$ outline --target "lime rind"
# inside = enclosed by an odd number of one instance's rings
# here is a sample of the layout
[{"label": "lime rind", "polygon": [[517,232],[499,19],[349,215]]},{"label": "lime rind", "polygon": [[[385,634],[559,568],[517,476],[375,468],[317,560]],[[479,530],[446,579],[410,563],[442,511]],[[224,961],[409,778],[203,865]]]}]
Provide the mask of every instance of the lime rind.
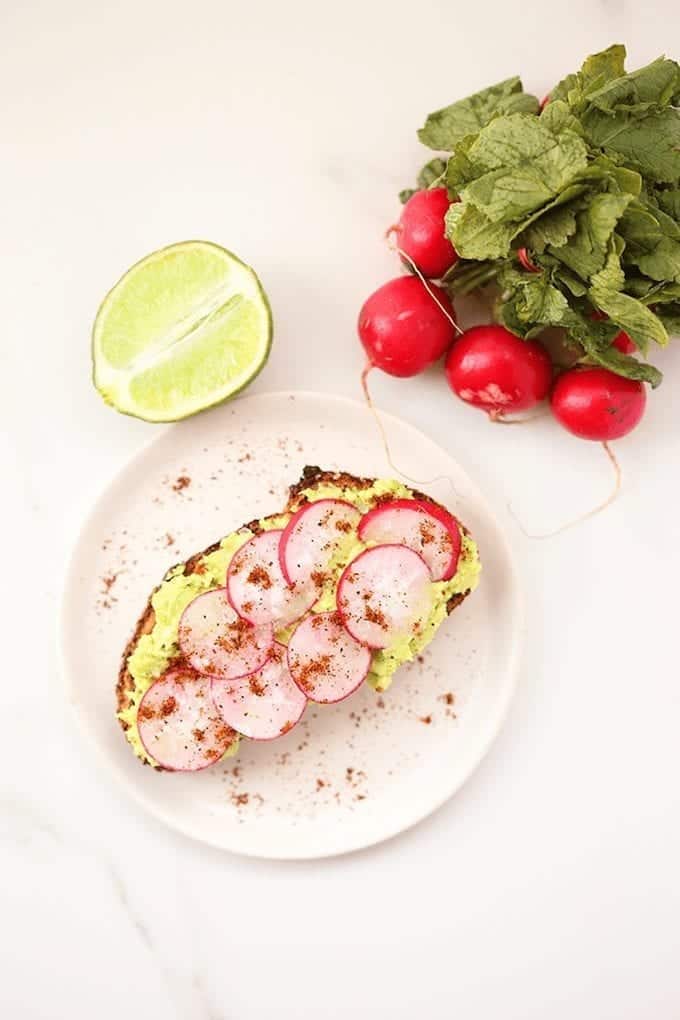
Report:
[{"label": "lime rind", "polygon": [[190,241],[169,246],[144,258],[125,273],[106,296],[95,319],[92,338],[94,384],[105,401],[123,413],[154,422],[177,421],[220,403],[241,391],[259,374],[271,350],[273,328],[269,301],[255,272],[234,254],[212,242]]}]

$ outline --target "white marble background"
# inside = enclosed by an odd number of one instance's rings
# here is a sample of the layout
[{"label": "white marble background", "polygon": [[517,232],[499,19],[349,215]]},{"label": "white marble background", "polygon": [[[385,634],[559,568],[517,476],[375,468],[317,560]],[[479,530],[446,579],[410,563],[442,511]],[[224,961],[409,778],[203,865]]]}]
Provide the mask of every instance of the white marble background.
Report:
[{"label": "white marble background", "polygon": [[[0,1015],[11,1020],[120,1020],[234,1020],[369,1017],[487,1020],[639,1020],[680,1016],[678,717],[679,438],[680,345],[658,357],[668,381],[652,398],[643,428],[619,445],[626,490],[608,513],[552,541],[532,542],[514,530],[530,593],[531,634],[521,687],[503,735],[466,789],[427,823],[388,844],[346,859],[301,865],[258,863],[204,849],[166,831],[127,803],[99,769],[62,703],[53,646],[63,563],[83,515],[103,483],[155,430],[106,409],[88,379],[88,330],[100,296],[126,266],[157,246],[193,235],[224,242],[257,266],[271,297],[278,330],[271,360],[255,389],[306,388],[356,395],[360,358],[353,325],[362,297],[396,270],[380,234],[397,212],[395,195],[424,159],[414,133],[426,111],[517,71],[539,95],[586,54],[617,40],[627,41],[634,63],[680,48],[676,3],[588,2],[375,2],[313,3],[122,0],[116,3],[0,2],[1,455],[4,528],[2,771],[0,775]],[[510,500],[528,529],[545,529],[601,499],[610,479],[601,452],[541,422],[530,429],[498,430],[451,398],[440,373],[409,381],[375,378],[376,399],[439,439],[500,503]]]}]

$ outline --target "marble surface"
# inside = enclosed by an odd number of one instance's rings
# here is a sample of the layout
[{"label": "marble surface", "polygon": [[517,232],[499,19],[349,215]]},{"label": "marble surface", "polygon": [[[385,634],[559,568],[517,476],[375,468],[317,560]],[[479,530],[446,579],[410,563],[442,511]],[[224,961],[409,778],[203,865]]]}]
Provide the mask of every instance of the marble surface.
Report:
[{"label": "marble surface", "polygon": [[[677,403],[680,345],[658,356],[668,381],[651,399],[643,428],[618,446],[626,487],[609,512],[549,541],[533,541],[513,526],[529,592],[530,636],[520,690],[501,738],[465,789],[430,820],[392,842],[355,856],[311,864],[258,863],[203,848],[165,830],[127,802],[102,773],[63,703],[54,650],[60,587],[69,547],[98,489],[157,430],[107,410],[89,385],[88,330],[100,296],[123,269],[145,252],[188,235],[220,240],[257,266],[277,318],[275,348],[255,391],[296,387],[355,395],[361,360],[353,328],[362,297],[397,269],[380,236],[397,212],[395,196],[424,159],[413,133],[427,111],[516,71],[539,94],[587,53],[621,38],[640,64],[677,40],[678,14],[671,0],[639,6],[623,0],[468,4],[348,2],[341,4],[123,1],[114,5],[29,0],[0,9],[0,178],[2,182],[2,428],[5,694],[0,801],[0,1014],[13,1020],[143,1017],[147,1020],[234,1020],[369,1017],[487,1020],[633,1020],[680,1015],[678,858],[680,846],[676,576],[680,568]],[[407,382],[375,377],[375,399],[441,441],[499,504],[509,503],[527,531],[546,530],[602,498],[610,482],[602,450],[570,439],[544,419],[525,429],[499,430],[451,398],[440,373]]]}]

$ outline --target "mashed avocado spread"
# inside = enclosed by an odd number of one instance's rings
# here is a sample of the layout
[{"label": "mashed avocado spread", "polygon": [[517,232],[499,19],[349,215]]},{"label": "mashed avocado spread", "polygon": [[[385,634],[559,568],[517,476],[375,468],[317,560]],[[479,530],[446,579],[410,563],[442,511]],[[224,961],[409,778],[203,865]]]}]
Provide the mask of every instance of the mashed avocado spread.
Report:
[{"label": "mashed avocado spread", "polygon": [[[130,705],[119,713],[119,718],[127,726],[126,735],[137,755],[145,761],[150,760],[143,747],[137,727],[137,709],[142,696],[153,682],[160,677],[179,652],[177,637],[179,621],[185,607],[199,594],[224,586],[228,566],[234,554],[253,534],[247,529],[241,529],[223,538],[218,549],[200,558],[198,571],[185,576],[183,563],[170,569],[151,599],[156,621],[151,631],[141,636],[128,660],[128,669],[135,682],[135,689],[130,695]],[[477,586],[481,567],[477,547],[470,537],[462,533],[461,551],[456,574],[450,581],[433,583],[435,598],[430,618],[420,634],[404,638],[389,648],[375,652],[367,681],[376,691],[384,691],[390,686],[393,675],[399,666],[412,659],[428,645],[447,614],[446,605],[451,596],[472,590]],[[319,485],[303,491],[300,499],[312,501],[327,498],[344,499],[365,512],[375,505],[377,499],[388,494],[396,499],[413,497],[411,491],[397,481],[379,479],[370,487],[361,489],[330,484]],[[346,564],[367,547],[352,536],[332,563],[328,581],[312,613],[335,609],[335,589],[340,575]],[[262,519],[259,523],[264,530],[285,527],[292,513],[286,513]],[[277,633],[277,639],[286,643],[290,634],[290,630]],[[239,747],[236,741],[226,754],[235,754]]]}]

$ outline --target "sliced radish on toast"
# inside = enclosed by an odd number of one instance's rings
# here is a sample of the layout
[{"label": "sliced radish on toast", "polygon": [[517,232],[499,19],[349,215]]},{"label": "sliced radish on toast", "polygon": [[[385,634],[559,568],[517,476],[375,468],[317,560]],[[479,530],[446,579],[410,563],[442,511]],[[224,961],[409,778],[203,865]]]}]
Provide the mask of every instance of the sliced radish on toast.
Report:
[{"label": "sliced radish on toast", "polygon": [[283,574],[279,560],[279,547],[282,531],[276,529],[260,533],[243,545],[235,554],[229,566],[227,576],[227,589],[230,602],[240,617],[254,625],[273,625],[277,629],[286,627],[305,614],[318,599],[320,588],[310,577],[294,585],[288,584]]},{"label": "sliced radish on toast", "polygon": [[384,544],[367,549],[348,564],[340,578],[337,593],[337,604],[345,627],[356,640],[370,648],[385,648],[399,640],[419,634],[432,609],[434,592],[430,571],[422,556],[404,545]]},{"label": "sliced radish on toast", "polygon": [[252,673],[264,664],[273,645],[273,629],[270,625],[252,626],[240,617],[231,606],[225,588],[202,593],[188,604],[181,617],[178,630],[178,642],[183,656],[197,672],[210,676],[231,679]]},{"label": "sliced radish on toast", "polygon": [[318,574],[317,580],[323,583],[326,569],[348,535],[355,534],[361,518],[361,513],[355,506],[343,500],[335,499],[322,499],[305,505],[293,515],[282,534],[279,547],[280,564],[285,578],[289,583],[302,582]]},{"label": "sliced radish on toast", "polygon": [[461,537],[458,522],[451,514],[434,504],[424,500],[397,499],[383,504],[371,510],[363,516],[358,529],[359,538],[362,542],[397,543],[408,547],[418,553],[425,561],[430,570],[432,579],[436,581],[452,579],[456,571],[461,547]]},{"label": "sliced radish on toast", "polygon": [[221,680],[212,680],[212,699],[226,724],[252,740],[271,740],[288,732],[301,718],[307,702],[305,695],[293,681],[288,668],[285,645],[275,643],[269,659],[261,669],[247,677],[237,681]]},{"label": "sliced radish on toast", "polygon": [[212,765],[221,758],[238,737],[235,731],[223,719],[212,700],[209,679],[190,670],[173,669],[152,684],[142,697],[138,710],[137,723],[141,740],[148,755],[163,768],[175,771],[197,771]]},{"label": "sliced radish on toast", "polygon": [[343,700],[359,687],[369,671],[372,657],[370,650],[354,639],[344,626],[339,612],[326,612],[312,615],[300,623],[291,637],[288,647],[288,663],[293,680],[309,699],[321,703],[333,703]]}]

